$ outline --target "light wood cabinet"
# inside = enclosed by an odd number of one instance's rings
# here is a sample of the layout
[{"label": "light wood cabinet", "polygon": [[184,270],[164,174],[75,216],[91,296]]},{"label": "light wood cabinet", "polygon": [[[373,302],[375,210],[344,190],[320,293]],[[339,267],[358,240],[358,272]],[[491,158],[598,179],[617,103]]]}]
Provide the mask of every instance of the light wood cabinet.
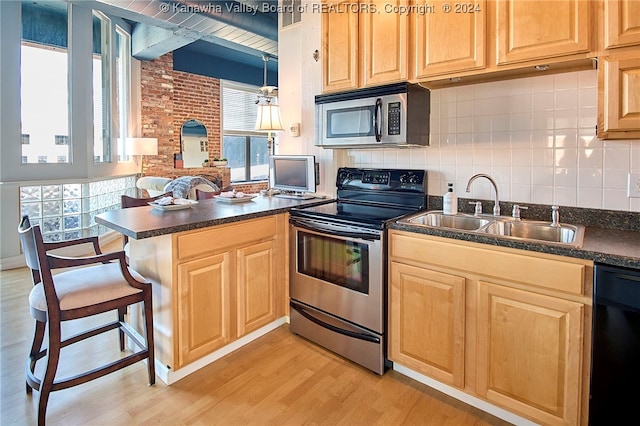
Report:
[{"label": "light wood cabinet", "polygon": [[275,215],[139,240],[131,240],[132,266],[154,282],[154,325],[156,332],[156,358],[173,373],[250,334],[283,318],[286,314],[288,273],[288,213]]},{"label": "light wood cabinet", "polygon": [[497,53],[495,62],[500,65],[557,57],[589,52],[591,48],[591,28],[592,5],[590,1],[575,0],[533,1],[523,0],[496,0],[496,21],[495,26]]},{"label": "light wood cabinet", "polygon": [[467,242],[395,230],[389,230],[389,356],[392,361],[519,415],[544,424],[586,424],[588,399],[593,265],[590,261]]},{"label": "light wood cabinet", "polygon": [[178,264],[177,296],[179,301],[176,305],[178,320],[177,336],[178,354],[178,365],[185,365],[231,342],[231,322],[230,289],[231,255],[228,251],[220,254],[208,256]]},{"label": "light wood cabinet", "polygon": [[640,138],[640,2],[633,0],[604,0],[602,15],[603,27],[603,50],[599,58],[598,71],[598,137],[602,139],[629,139]]},{"label": "light wood cabinet", "polygon": [[603,19],[604,27],[604,48],[609,49],[628,46],[635,46],[640,45],[640,3],[636,0],[604,0],[604,15]]},{"label": "light wood cabinet", "polygon": [[478,299],[477,390],[479,395],[491,402],[513,411],[517,411],[545,424],[579,424],[581,388],[581,367],[583,347],[583,328],[585,312],[584,304],[481,281],[478,284]]},{"label": "light wood cabinet", "polygon": [[323,93],[408,80],[408,15],[399,13],[394,8],[407,3],[400,0],[385,1],[376,0],[360,3],[352,1],[323,1],[322,29],[323,53]]},{"label": "light wood cabinet", "polygon": [[359,15],[359,25],[360,31],[358,44],[361,52],[361,67],[362,73],[361,80],[362,86],[369,86],[401,81],[406,81],[408,77],[408,15],[401,13],[399,8],[408,4],[407,0],[376,0],[366,2],[375,7],[376,13],[372,10],[362,10]]},{"label": "light wood cabinet", "polygon": [[275,240],[271,240],[237,249],[237,321],[238,329],[237,336],[241,337],[275,320],[278,314],[277,303],[278,290],[276,286],[278,276],[275,272],[276,262],[275,254],[277,249]]},{"label": "light wood cabinet", "polygon": [[617,139],[640,138],[640,52],[615,52],[608,56],[600,58],[598,73],[598,85],[599,89],[598,98],[598,137],[605,139]]},{"label": "light wood cabinet", "polygon": [[322,3],[328,10],[322,15],[323,47],[323,92],[353,89],[358,88],[359,82],[358,40],[359,36],[358,25],[358,14],[350,11],[348,5],[353,2],[345,1],[326,1]]},{"label": "light wood cabinet", "polygon": [[479,0],[474,3],[474,9],[465,13],[442,13],[443,7],[449,6],[451,2],[443,1],[435,1],[430,3],[435,9],[426,13],[411,13],[411,23],[410,54],[412,70],[412,79],[422,79],[430,77],[453,74],[460,72],[475,70],[481,70],[486,67],[487,5],[485,0]]},{"label": "light wood cabinet", "polygon": [[391,336],[389,344],[389,358],[417,371],[451,385],[462,388],[464,384],[464,334],[465,312],[465,278],[458,276],[395,262],[390,263],[390,314]]}]

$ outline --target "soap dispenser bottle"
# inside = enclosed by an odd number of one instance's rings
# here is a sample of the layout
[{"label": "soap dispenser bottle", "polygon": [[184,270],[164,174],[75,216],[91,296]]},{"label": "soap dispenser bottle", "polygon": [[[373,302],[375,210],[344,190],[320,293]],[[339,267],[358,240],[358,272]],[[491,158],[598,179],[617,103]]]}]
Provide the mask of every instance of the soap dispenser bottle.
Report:
[{"label": "soap dispenser bottle", "polygon": [[453,190],[453,183],[448,183],[448,190],[443,197],[443,210],[444,214],[452,215],[457,214],[458,209],[457,202],[457,197]]}]

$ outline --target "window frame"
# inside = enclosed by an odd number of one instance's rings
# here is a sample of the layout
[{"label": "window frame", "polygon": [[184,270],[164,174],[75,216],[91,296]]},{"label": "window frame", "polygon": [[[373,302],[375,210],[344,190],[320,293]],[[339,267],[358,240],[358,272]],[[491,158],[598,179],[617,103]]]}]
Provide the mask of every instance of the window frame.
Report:
[{"label": "window frame", "polygon": [[[95,178],[120,175],[135,174],[139,169],[135,162],[128,158],[107,163],[94,163],[93,148],[93,137],[92,66],[92,7],[107,10],[104,6],[98,3],[89,4],[72,2],[66,4],[71,20],[68,26],[69,42],[68,50],[70,107],[73,112],[69,130],[70,142],[69,163],[63,164],[52,162],[44,164],[32,163],[23,163],[21,137],[20,109],[16,108],[14,114],[2,115],[3,135],[18,142],[3,145],[1,150],[2,176],[5,181],[23,181]],[[22,19],[21,2],[1,2],[2,13],[3,41],[11,49],[4,49],[1,55],[7,66],[20,67],[21,25]],[[126,129],[126,135],[132,135],[139,133],[140,120],[139,111],[140,93],[132,86],[130,96],[126,105],[128,109]],[[3,103],[7,105],[20,105],[20,94],[21,80],[19,72],[11,75],[3,76],[3,91]],[[128,76],[127,86],[138,84],[140,76],[140,62],[129,56],[131,71]],[[131,27],[124,19],[107,14],[114,24],[123,29],[126,33],[131,34]],[[119,143],[115,135],[110,143]]]},{"label": "window frame", "polygon": [[[224,88],[238,91],[242,91],[253,95],[258,96],[258,86],[255,86],[227,80],[220,80],[220,96],[221,100],[220,104],[221,130],[222,137],[221,146],[221,151],[220,155],[224,157],[224,140],[226,136],[241,137],[245,137],[244,150],[245,154],[244,169],[244,180],[240,181],[232,181],[232,183],[251,183],[268,182],[268,178],[251,179],[251,138],[264,138],[265,148],[267,145],[268,136],[266,132],[251,130],[229,130],[225,129],[224,110],[225,101],[224,96]],[[272,137],[275,143],[276,133],[272,133]],[[257,116],[257,106],[252,104],[251,106],[255,107]]]}]

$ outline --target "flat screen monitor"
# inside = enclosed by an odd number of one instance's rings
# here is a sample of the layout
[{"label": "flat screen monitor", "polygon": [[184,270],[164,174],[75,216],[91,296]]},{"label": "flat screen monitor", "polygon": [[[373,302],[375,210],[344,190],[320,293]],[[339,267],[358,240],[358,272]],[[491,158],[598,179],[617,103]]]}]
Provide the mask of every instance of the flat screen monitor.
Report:
[{"label": "flat screen monitor", "polygon": [[281,191],[278,196],[289,198],[298,198],[303,199],[314,198],[310,194],[315,192],[316,188],[316,171],[315,156],[311,155],[272,155],[270,158],[270,188]]}]

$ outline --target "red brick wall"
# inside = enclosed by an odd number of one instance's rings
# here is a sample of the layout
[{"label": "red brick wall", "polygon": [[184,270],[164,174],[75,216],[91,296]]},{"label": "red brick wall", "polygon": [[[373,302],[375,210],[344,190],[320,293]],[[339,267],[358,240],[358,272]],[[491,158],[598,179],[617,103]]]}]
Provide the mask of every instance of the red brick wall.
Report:
[{"label": "red brick wall", "polygon": [[[143,170],[145,175],[152,176],[175,177],[179,176],[205,174],[217,176],[225,186],[230,185],[230,173],[228,167],[175,169],[174,164],[174,154],[180,152],[180,132],[182,124],[189,119],[195,119],[204,123],[207,130],[210,160],[221,155],[220,86],[219,79],[192,74],[173,70],[173,57],[171,53],[151,61],[141,61],[142,137],[154,137],[158,139],[158,156],[144,156]],[[247,192],[256,192],[268,186],[264,184],[235,185],[238,189]]]}]

